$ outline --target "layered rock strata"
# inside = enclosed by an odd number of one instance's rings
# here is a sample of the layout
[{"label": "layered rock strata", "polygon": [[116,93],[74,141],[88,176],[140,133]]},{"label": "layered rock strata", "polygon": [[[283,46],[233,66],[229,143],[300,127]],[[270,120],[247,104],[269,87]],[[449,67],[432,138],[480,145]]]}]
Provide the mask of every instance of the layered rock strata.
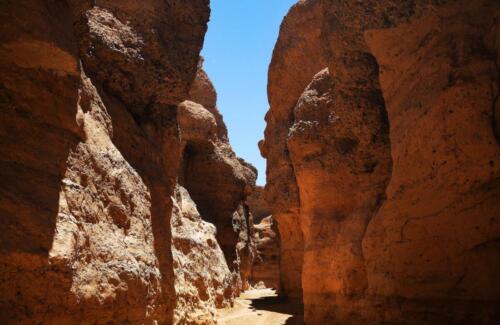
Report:
[{"label": "layered rock strata", "polygon": [[[183,321],[182,315],[189,314],[192,320],[204,319],[211,323],[214,306],[222,306],[231,302],[231,294],[227,294],[229,269],[215,239],[215,227],[203,221],[180,183],[190,190],[210,174],[213,186],[221,180],[230,184],[236,178],[238,185],[227,184],[232,196],[210,197],[231,210],[219,215],[206,215],[208,220],[231,224],[234,212],[239,220],[249,221],[249,216],[237,208],[251,190],[255,175],[252,169],[235,156],[226,141],[216,140],[216,145],[187,140],[189,131],[204,128],[204,117],[187,129],[182,127],[182,102],[192,97],[201,49],[209,15],[208,1],[115,1],[111,0],[29,1],[2,1],[0,11],[3,23],[0,27],[0,229],[0,323],[90,324],[117,323],[169,324]],[[234,253],[236,278],[230,288],[241,286],[239,265],[247,261],[240,246],[251,247],[250,241],[239,239],[246,235],[232,229],[230,233],[216,231],[222,237],[228,254]],[[183,269],[186,282],[179,286],[179,264],[206,260],[214,262],[205,274],[211,283],[199,283],[199,267]],[[200,161],[184,158],[192,154],[186,147],[199,145],[212,159],[207,169]],[[209,133],[225,138],[221,116],[207,111],[213,127]],[[183,256],[181,238],[188,238],[197,249]],[[187,304],[185,299],[196,289],[200,300]],[[179,172],[189,165],[189,177]],[[202,195],[195,190],[191,197]]]},{"label": "layered rock strata", "polygon": [[[500,154],[498,138],[499,48],[499,3],[494,1],[391,1],[335,2],[310,0],[297,3],[289,12],[282,25],[269,72],[269,109],[265,139],[259,146],[268,163],[266,197],[276,218],[281,236],[281,275],[285,295],[303,296],[306,322],[313,324],[370,322],[375,323],[455,323],[459,322],[492,323],[497,319],[500,296],[498,278],[494,276],[500,269],[498,238],[500,234],[498,219],[500,170]],[[298,268],[302,278],[292,278]],[[296,258],[288,259],[292,251]]]}]

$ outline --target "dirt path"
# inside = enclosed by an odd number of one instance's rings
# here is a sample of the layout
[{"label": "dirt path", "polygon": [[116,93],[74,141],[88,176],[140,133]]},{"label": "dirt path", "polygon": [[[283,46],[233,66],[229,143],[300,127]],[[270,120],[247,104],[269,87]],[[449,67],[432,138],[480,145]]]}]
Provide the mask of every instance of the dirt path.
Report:
[{"label": "dirt path", "polygon": [[223,325],[288,325],[303,324],[302,310],[302,306],[288,303],[277,297],[276,293],[270,289],[254,289],[245,292],[236,300],[233,308],[227,309],[219,310],[218,324]]}]

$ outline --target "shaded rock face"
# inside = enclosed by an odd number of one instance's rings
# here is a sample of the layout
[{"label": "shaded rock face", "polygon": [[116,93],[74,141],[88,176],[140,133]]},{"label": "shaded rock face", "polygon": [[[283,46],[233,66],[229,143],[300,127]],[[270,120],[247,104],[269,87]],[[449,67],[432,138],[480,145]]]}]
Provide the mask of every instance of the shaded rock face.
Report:
[{"label": "shaded rock face", "polygon": [[[256,169],[242,159],[237,157],[228,142],[226,127],[216,105],[217,96],[211,81],[203,70],[200,62],[199,69],[190,91],[190,100],[180,104],[179,118],[181,133],[183,158],[179,171],[179,182],[188,190],[197,206],[203,219],[214,224],[217,229],[217,240],[222,249],[227,262],[231,270],[241,274],[242,285],[246,287],[246,280],[250,271],[254,253],[252,241],[252,218],[248,208],[245,203],[247,195],[251,194],[254,188],[257,175]],[[193,127],[195,125],[205,125],[203,130]],[[202,124],[199,120],[206,120]]]},{"label": "shaded rock face", "polygon": [[254,187],[256,176],[254,168],[235,156],[227,140],[226,128],[221,116],[216,107],[216,93],[200,63],[190,94],[190,99],[179,104],[177,117],[179,122],[182,158],[178,171],[178,193],[176,199],[179,215],[173,224],[174,267],[178,297],[173,321],[180,324],[189,323],[215,323],[215,308],[227,307],[240,292],[247,287],[255,252],[252,235],[252,219],[245,202],[246,197]]},{"label": "shaded rock face", "polygon": [[265,218],[271,215],[271,210],[269,205],[265,199],[264,194],[264,188],[260,186],[256,186],[251,195],[247,196],[246,202],[252,214],[253,218],[254,224],[258,224]]},{"label": "shaded rock face", "polygon": [[[113,322],[122,323],[167,324],[180,321],[189,312],[191,320],[206,319],[210,322],[215,306],[224,306],[230,302],[233,287],[241,286],[239,268],[231,276],[215,237],[215,227],[201,220],[186,191],[177,185],[187,177],[178,171],[183,169],[187,146],[200,146],[213,160],[209,174],[215,179],[233,175],[239,182],[222,204],[233,209],[224,214],[206,218],[231,224],[233,215],[256,179],[252,168],[237,159],[227,143],[219,139],[218,132],[225,129],[218,115],[194,103],[189,107],[178,104],[193,96],[193,89],[199,89],[198,62],[209,13],[208,1],[152,1],[71,0],[66,1],[5,1],[1,3],[0,50],[0,214],[0,323],[20,323],[89,324]],[[202,181],[206,171],[200,163],[189,168],[190,178]],[[199,283],[200,268],[192,263],[210,260],[206,282]],[[242,235],[237,232],[231,248],[236,257]],[[183,240],[187,238],[194,250],[183,256]],[[187,296],[198,289],[200,301],[188,302]],[[179,285],[180,269],[179,265],[189,265],[182,270],[185,282]],[[235,219],[248,221],[248,213]],[[204,135],[203,142],[195,138]],[[249,239],[244,246],[251,247]]]},{"label": "shaded rock face", "polygon": [[258,286],[262,284],[268,288],[272,288],[279,292],[280,286],[279,253],[279,236],[276,222],[273,220],[272,216],[265,217],[258,223],[254,225],[254,242],[256,249],[256,255],[254,263],[252,267],[251,281],[254,286]]},{"label": "shaded rock face", "polygon": [[277,223],[271,215],[271,209],[264,196],[264,187],[256,186],[252,194],[247,197],[246,202],[249,208],[253,218],[253,241],[256,251],[251,273],[251,282],[253,286],[262,286],[275,289],[276,291],[280,291],[280,261],[279,257],[280,251],[280,238]]},{"label": "shaded rock face", "polygon": [[[269,109],[265,139],[259,146],[268,162],[266,196],[277,222],[281,238],[280,271],[284,294],[303,297],[306,323],[319,324],[335,320],[341,323],[390,322],[440,323],[445,322],[495,322],[500,296],[498,278],[493,275],[500,271],[498,237],[499,183],[498,100],[499,7],[496,1],[431,1],[335,2],[310,0],[298,2],[284,19],[269,71]],[[287,259],[291,252],[300,257],[300,247],[303,251],[303,259]],[[298,268],[302,278],[293,280],[293,274]]]}]

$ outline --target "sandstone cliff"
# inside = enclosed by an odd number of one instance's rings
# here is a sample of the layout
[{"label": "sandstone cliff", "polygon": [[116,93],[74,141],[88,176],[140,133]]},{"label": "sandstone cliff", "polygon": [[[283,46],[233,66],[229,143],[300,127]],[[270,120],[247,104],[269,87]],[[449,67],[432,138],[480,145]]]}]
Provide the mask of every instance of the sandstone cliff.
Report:
[{"label": "sandstone cliff", "polygon": [[499,20],[500,7],[498,1],[335,1],[308,0],[298,2],[290,11],[282,24],[270,67],[268,91],[270,104],[264,141],[259,145],[268,162],[266,196],[278,223],[281,238],[280,271],[284,294],[296,299],[303,295],[306,323],[321,324],[336,321],[342,323],[398,323],[405,321],[412,323],[492,323],[497,319],[500,300],[499,261],[500,161],[498,104],[500,51]]},{"label": "sandstone cliff", "polygon": [[[199,56],[210,12],[207,0],[183,1],[157,1],[72,0],[62,1],[1,1],[0,8],[0,154],[0,323],[88,324],[121,323],[166,324],[183,321],[185,313],[193,320],[213,321],[214,308],[231,303],[232,296],[243,284],[252,255],[248,214],[242,203],[255,182],[255,170],[236,157],[229,146],[222,119],[214,107],[200,100],[201,105],[184,101],[208,90],[200,85]],[[202,270],[207,282],[199,283],[200,263],[208,260],[215,264]],[[193,140],[197,131],[213,135],[212,139]],[[186,107],[195,109],[194,120],[185,119]],[[205,198],[217,185],[228,190]],[[195,290],[199,293],[195,300],[186,300]],[[185,281],[180,283],[181,267]],[[192,246],[192,253],[182,250]]]}]

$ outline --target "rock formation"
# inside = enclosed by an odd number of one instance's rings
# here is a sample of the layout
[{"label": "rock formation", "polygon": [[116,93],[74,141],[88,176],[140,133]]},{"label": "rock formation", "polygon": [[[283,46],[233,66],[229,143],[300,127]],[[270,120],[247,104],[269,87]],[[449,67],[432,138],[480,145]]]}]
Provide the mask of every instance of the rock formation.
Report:
[{"label": "rock formation", "polygon": [[280,268],[283,293],[293,298],[303,297],[306,322],[311,324],[338,323],[492,323],[499,318],[500,284],[496,275],[500,270],[499,222],[500,198],[499,92],[500,10],[498,1],[337,1],[305,0],[292,7],[282,25],[269,70],[269,109],[264,141],[260,143],[261,152],[268,160],[266,198],[276,219],[281,237]]},{"label": "rock formation", "polygon": [[247,197],[246,202],[252,215],[254,224],[253,227],[253,241],[256,251],[251,273],[251,281],[253,286],[264,286],[268,288],[272,288],[278,291],[280,287],[280,276],[279,257],[280,239],[277,225],[271,214],[270,206],[265,199],[264,194],[264,188],[260,186],[256,186],[252,194]]},{"label": "rock formation", "polygon": [[226,129],[222,117],[216,107],[216,92],[208,77],[202,68],[202,59],[187,100],[178,105],[177,117],[179,124],[182,158],[178,171],[178,181],[172,223],[174,266],[176,285],[177,303],[174,312],[174,322],[181,324],[215,324],[216,308],[228,307],[242,290],[248,287],[248,280],[255,252],[252,235],[252,218],[244,202],[247,194],[252,191],[256,178],[256,172],[254,168],[235,156],[228,142]]},{"label": "rock formation", "polygon": [[254,225],[254,237],[253,241],[256,249],[256,256],[252,267],[251,280],[252,284],[258,286],[262,284],[267,288],[272,288],[279,292],[280,286],[279,251],[279,236],[276,222],[273,220],[272,216],[268,216],[260,221],[260,223]]},{"label": "rock formation", "polygon": [[202,68],[201,62],[190,92],[189,100],[180,104],[179,118],[181,131],[183,157],[179,172],[179,183],[188,190],[204,220],[213,223],[217,229],[217,240],[223,252],[230,269],[239,274],[240,288],[246,288],[255,251],[252,241],[252,217],[245,202],[247,195],[251,194],[255,186],[257,172],[254,167],[235,155],[228,141],[226,127],[216,105],[216,92],[208,77]]},{"label": "rock formation", "polygon": [[230,271],[215,237],[216,229],[214,225],[202,220],[195,203],[191,199],[187,190],[179,185],[176,190],[174,206],[172,217],[172,250],[175,274],[176,306],[174,313],[174,323],[181,324],[215,324],[216,308],[222,308],[230,305],[234,296],[235,276]]},{"label": "rock formation", "polygon": [[[203,94],[210,93],[198,63],[209,14],[208,0],[182,1],[156,1],[74,0],[62,1],[20,0],[0,3],[0,132],[0,323],[94,324],[119,323],[167,324],[201,320],[212,323],[214,307],[227,305],[246,280],[253,253],[249,214],[243,203],[255,180],[254,169],[236,157],[228,144],[224,125],[213,101],[204,102]],[[199,295],[190,301],[188,296],[196,291]],[[201,267],[197,262],[209,262]],[[206,278],[200,282],[200,273]]]},{"label": "rock formation", "polygon": [[246,202],[252,214],[253,218],[254,224],[258,224],[265,218],[271,215],[271,210],[269,205],[265,199],[264,194],[264,188],[261,186],[256,186],[251,194],[247,197]]}]

